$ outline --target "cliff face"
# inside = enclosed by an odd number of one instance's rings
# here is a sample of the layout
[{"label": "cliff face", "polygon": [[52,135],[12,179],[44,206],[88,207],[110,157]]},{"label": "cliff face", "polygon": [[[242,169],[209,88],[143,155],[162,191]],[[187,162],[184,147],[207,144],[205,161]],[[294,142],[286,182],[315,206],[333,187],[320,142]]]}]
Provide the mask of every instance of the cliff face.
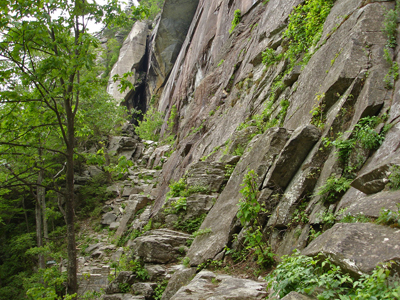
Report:
[{"label": "cliff face", "polygon": [[[177,56],[178,43],[173,42],[167,59],[156,43],[164,39],[161,30],[163,15],[158,26],[158,34],[150,56],[147,91],[148,97],[159,93],[158,110],[165,113],[165,121],[169,118],[173,105],[177,108],[174,129],[176,136],[174,151],[163,166],[152,214],[154,218],[160,218],[170,184],[198,165],[201,158],[205,164],[237,164],[231,176],[202,224],[200,229],[210,229],[209,234],[196,237],[187,255],[192,266],[223,255],[225,245],[234,245],[233,234],[243,231],[236,217],[244,175],[251,169],[256,170],[260,201],[268,208],[263,231],[278,256],[291,253],[294,248],[303,249],[306,255],[330,255],[336,263],[353,273],[368,273],[380,262],[400,258],[397,245],[400,241],[398,232],[382,225],[357,223],[348,226],[337,224],[310,243],[310,231],[324,227],[323,216],[330,213],[339,221],[344,208],[353,218],[361,214],[376,219],[382,207],[395,209],[400,200],[389,189],[388,182],[395,169],[393,165],[399,165],[399,129],[400,103],[398,75],[398,47],[388,47],[388,37],[384,32],[387,12],[395,8],[395,1],[336,0],[323,23],[322,32],[304,50],[295,64],[287,54],[294,42],[286,32],[293,19],[289,17],[297,6],[306,2],[299,0],[241,0],[200,0],[183,43]],[[235,10],[240,10],[241,20],[234,29],[232,25]],[[301,222],[292,220],[300,211],[307,217]],[[378,143],[367,147],[363,140],[372,141],[377,135]],[[168,130],[165,122],[161,132],[165,134]]]}]

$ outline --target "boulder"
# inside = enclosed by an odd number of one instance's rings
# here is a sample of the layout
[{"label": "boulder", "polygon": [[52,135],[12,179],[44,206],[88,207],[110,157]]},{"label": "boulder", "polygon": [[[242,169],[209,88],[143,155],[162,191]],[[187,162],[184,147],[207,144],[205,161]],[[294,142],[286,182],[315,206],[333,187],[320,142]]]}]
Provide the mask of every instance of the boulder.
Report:
[{"label": "boulder", "polygon": [[127,228],[128,224],[130,224],[133,220],[135,216],[135,215],[138,211],[146,206],[150,203],[151,199],[146,196],[142,195],[134,194],[136,195],[130,195],[130,199],[136,199],[134,200],[128,200],[124,215],[122,216],[118,229],[115,234],[116,237],[120,237],[124,233]]},{"label": "boulder", "polygon": [[206,299],[231,300],[241,300],[245,299],[250,300],[263,299],[267,296],[266,287],[267,286],[266,282],[259,282],[246,279],[241,279],[226,275],[217,275],[212,272],[203,270],[195,276],[193,280],[187,285],[179,289],[174,296],[169,299],[174,300],[189,300],[187,299],[196,300]]},{"label": "boulder", "polygon": [[236,151],[240,149],[244,150],[249,142],[251,141],[252,137],[256,135],[258,131],[259,130],[257,126],[250,126],[248,127],[243,129],[237,132],[235,132],[231,138],[231,142],[228,146],[227,154],[234,154],[235,152]]},{"label": "boulder", "polygon": [[216,201],[218,197],[218,194],[208,195],[199,194],[195,194],[188,197],[187,198],[187,206],[184,219],[189,219],[197,217],[205,213],[208,213]]},{"label": "boulder", "polygon": [[110,230],[114,230],[119,228],[120,224],[120,222],[112,222],[109,227]]},{"label": "boulder", "polygon": [[130,153],[130,155],[125,155],[127,159],[131,159],[132,156],[136,149],[138,144],[139,144],[139,141],[131,137],[119,136],[112,136],[109,143],[108,150],[112,155],[112,153],[121,154],[125,154]]},{"label": "boulder", "polygon": [[86,167],[88,172],[89,172],[90,176],[93,177],[97,176],[103,173],[103,171],[97,166],[91,165],[89,165]]},{"label": "boulder", "polygon": [[376,194],[365,196],[361,198],[355,199],[353,203],[347,208],[343,214],[338,216],[338,218],[342,218],[345,215],[350,215],[355,216],[361,214],[367,216],[367,217],[378,218],[380,214],[381,209],[386,209],[396,211],[399,209],[397,204],[400,204],[400,190],[396,191],[389,191],[381,192]]},{"label": "boulder", "polygon": [[131,293],[135,295],[141,295],[145,297],[145,299],[153,299],[152,297],[154,293],[154,289],[158,286],[157,285],[156,283],[142,282],[137,282],[139,283],[134,283],[131,288]]},{"label": "boulder", "polygon": [[161,300],[168,300],[183,286],[187,285],[192,279],[195,276],[197,268],[193,267],[194,268],[184,268],[177,271],[172,275],[164,292],[162,296]]},{"label": "boulder", "polygon": [[116,221],[117,217],[114,213],[109,212],[103,215],[100,223],[103,225],[109,225],[114,222]]},{"label": "boulder", "polygon": [[292,180],[287,188],[284,192],[282,198],[273,213],[268,222],[268,226],[280,227],[284,227],[288,225],[291,221],[290,219],[294,210],[296,206],[301,200],[306,195],[311,193],[316,183],[317,179],[313,174],[316,173],[316,168],[312,167],[309,167],[305,169],[300,171]]},{"label": "boulder", "polygon": [[122,197],[129,197],[134,194],[139,194],[144,191],[144,190],[143,186],[139,185],[134,185],[136,186],[125,186],[122,193]]},{"label": "boulder", "polygon": [[225,180],[225,168],[224,163],[199,161],[191,166],[188,171],[186,180],[188,188],[193,187],[203,187],[210,192],[220,192],[221,187]]},{"label": "boulder", "polygon": [[264,181],[264,187],[269,187],[273,189],[279,188],[277,189],[285,190],[287,186],[309,153],[312,148],[319,139],[321,135],[320,130],[316,127],[312,125],[308,125],[297,128],[293,133],[291,137],[287,142],[276,161],[268,173]]},{"label": "boulder", "polygon": [[103,243],[95,243],[97,244],[93,244],[86,248],[84,252],[89,254],[90,253],[98,249],[102,246],[103,246]]},{"label": "boulder", "polygon": [[357,177],[351,184],[351,186],[357,189],[366,194],[373,194],[379,192],[384,189],[387,183],[389,182],[388,177],[390,174],[390,164],[385,164],[373,169],[365,172],[357,176]]},{"label": "boulder", "polygon": [[132,285],[135,281],[136,277],[133,272],[129,271],[120,271],[117,276],[108,286],[105,290],[106,295],[107,294],[112,294],[121,293],[121,292],[120,288],[121,284],[127,284]]},{"label": "boulder", "polygon": [[385,226],[368,223],[337,223],[330,229],[325,232],[310,243],[302,252],[303,255],[312,256],[320,255],[323,257],[330,257],[332,261],[346,271],[359,275],[366,273],[371,273],[376,266],[380,263],[384,263],[392,260],[396,261],[400,261],[400,230]]},{"label": "boulder", "polygon": [[149,264],[145,264],[144,267],[147,271],[149,276],[149,280],[152,281],[158,281],[163,280],[166,275],[166,268],[162,265]]},{"label": "boulder", "polygon": [[244,175],[253,168],[258,176],[258,183],[260,186],[265,174],[272,165],[275,159],[286,143],[289,138],[289,132],[283,128],[271,128],[262,135],[255,137],[247,147],[241,160],[236,166],[225,188],[201,225],[200,229],[210,228],[211,232],[205,236],[200,236],[196,237],[187,255],[190,259],[192,265],[197,265],[202,263],[209,259],[213,259],[225,246],[228,242],[231,234],[231,227],[238,210],[238,203],[241,197],[240,191]]},{"label": "boulder", "polygon": [[145,233],[141,236],[135,239],[130,245],[133,252],[133,256],[142,260],[146,263],[159,263],[163,264],[177,261],[181,253],[178,249],[186,247],[186,242],[190,237],[191,235],[166,229],[159,229],[155,230],[152,230]]},{"label": "boulder", "polygon": [[166,154],[167,152],[171,150],[171,146],[169,145],[163,145],[163,146],[156,148],[152,154],[150,156],[147,164],[147,168],[152,169],[157,167],[161,167],[163,163],[163,159],[165,160],[167,159]]}]

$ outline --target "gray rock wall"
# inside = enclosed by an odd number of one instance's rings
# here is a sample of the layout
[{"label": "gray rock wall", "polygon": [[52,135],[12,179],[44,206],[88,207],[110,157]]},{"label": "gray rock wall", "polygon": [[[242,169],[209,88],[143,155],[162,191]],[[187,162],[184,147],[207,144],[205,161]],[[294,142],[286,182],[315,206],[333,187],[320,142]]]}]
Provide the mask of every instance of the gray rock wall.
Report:
[{"label": "gray rock wall", "polygon": [[[288,62],[281,61],[267,68],[262,63],[262,53],[268,47],[282,51],[282,34],[288,23],[288,17],[294,6],[304,2],[294,0],[288,1],[270,0],[267,4],[262,1],[200,1],[187,35],[159,101],[158,109],[168,114],[171,107],[176,104],[178,111],[175,151],[164,166],[158,197],[153,208],[153,216],[163,205],[169,183],[182,177],[189,167],[203,157],[216,161],[220,160],[238,133],[238,126],[253,116],[261,113],[272,98],[271,118],[279,116],[281,100],[289,101],[288,111],[279,125],[289,133],[311,124],[313,110],[320,100],[324,107],[324,126],[320,126],[312,136],[310,144],[304,141],[276,154],[267,169],[259,174],[267,180],[259,189],[269,189],[282,195],[280,203],[272,208],[268,225],[285,230],[291,222],[291,217],[300,202],[308,202],[305,211],[313,224],[320,224],[319,216],[325,212],[335,210],[337,204],[327,205],[316,192],[332,174],[342,174],[343,168],[334,148],[327,149],[323,146],[322,139],[335,138],[338,133],[353,129],[361,118],[389,112],[389,118],[386,122],[394,125],[388,132],[385,140],[379,150],[364,153],[364,163],[356,170],[361,174],[372,172],[387,177],[389,173],[373,172],[376,168],[396,163],[398,139],[398,84],[394,83],[394,89],[386,89],[384,79],[391,66],[384,60],[384,49],[386,38],[382,31],[386,11],[394,7],[394,2],[345,0],[336,1],[324,25],[323,33],[314,53],[309,61],[303,68],[297,67],[283,78],[284,85],[272,95],[272,86],[284,73]],[[262,135],[250,151],[251,160],[246,160],[246,153],[241,159],[225,189],[203,223],[202,228],[211,228],[213,233],[195,240],[188,254],[194,266],[218,254],[229,241],[236,211],[242,177],[234,174],[265,165],[257,157],[272,150],[267,145],[261,150],[254,153],[257,143],[268,143]],[[284,230],[280,236],[272,239],[276,249],[293,249],[286,243]],[[364,185],[376,179],[384,186],[372,188],[374,192],[382,191],[388,180],[369,176],[359,179]],[[242,19],[230,35],[231,22],[236,9],[241,9]],[[293,231],[287,230],[288,239],[293,238]],[[308,228],[300,225],[299,231],[308,232]],[[341,203],[340,208],[348,207],[351,202]],[[345,193],[336,198],[351,199]],[[307,243],[307,238],[298,242],[304,247]],[[226,219],[215,221],[217,216],[224,215]],[[345,132],[345,139],[351,135]]]},{"label": "gray rock wall", "polygon": [[[176,137],[172,154],[162,166],[151,216],[156,221],[171,229],[179,216],[173,213],[165,215],[166,210],[177,198],[165,199],[170,184],[184,178],[188,187],[200,186],[215,190],[201,227],[207,233],[196,236],[186,255],[192,266],[197,266],[210,259],[222,259],[225,254],[225,246],[238,248],[239,242],[232,237],[242,238],[246,229],[237,219],[243,179],[251,168],[257,173],[258,200],[266,208],[261,224],[264,235],[279,259],[296,248],[311,256],[330,256],[334,262],[353,274],[371,273],[374,267],[380,263],[398,259],[399,231],[383,224],[372,224],[383,208],[397,209],[399,192],[393,192],[388,184],[395,165],[399,166],[399,146],[400,86],[397,75],[387,78],[391,65],[384,56],[387,39],[382,30],[387,11],[394,8],[395,1],[336,0],[324,24],[321,38],[310,51],[312,57],[304,66],[297,65],[288,72],[288,60],[281,60],[267,67],[262,63],[263,51],[270,47],[277,55],[286,51],[289,42],[283,35],[294,7],[305,2],[300,0],[230,0],[187,2],[167,1],[157,27],[152,34],[147,86],[147,95],[161,94],[156,106],[168,118],[173,105],[177,108],[174,130]],[[160,231],[154,231],[131,242],[134,255],[150,263],[167,263],[163,255],[178,247],[171,240],[190,239],[175,236],[161,248],[154,240],[161,239]],[[355,134],[359,121],[366,117],[380,117],[379,122],[371,131],[386,137],[376,149],[363,148],[361,139]],[[339,138],[353,144],[348,158],[339,157],[337,148],[331,143]],[[190,209],[207,196],[188,196],[184,221],[197,214]],[[193,19],[187,33],[175,35],[179,28],[187,28],[179,22],[182,12],[190,13]],[[339,180],[346,181],[329,192],[329,200],[321,188]],[[234,13],[240,8],[242,18],[234,30],[230,31]],[[188,290],[183,287],[172,299],[186,299]],[[196,281],[208,284],[205,277],[215,277],[209,273],[196,276]],[[399,62],[397,47],[389,52],[390,59]],[[161,254],[148,250],[150,245],[156,250],[165,249]],[[216,173],[207,166],[221,165]],[[356,223],[338,223],[345,218]],[[153,261],[149,254],[162,257]],[[160,133],[165,134],[166,121]],[[223,173],[233,167],[232,174]],[[198,285],[193,291],[203,289]],[[258,294],[248,299],[258,299]]]}]

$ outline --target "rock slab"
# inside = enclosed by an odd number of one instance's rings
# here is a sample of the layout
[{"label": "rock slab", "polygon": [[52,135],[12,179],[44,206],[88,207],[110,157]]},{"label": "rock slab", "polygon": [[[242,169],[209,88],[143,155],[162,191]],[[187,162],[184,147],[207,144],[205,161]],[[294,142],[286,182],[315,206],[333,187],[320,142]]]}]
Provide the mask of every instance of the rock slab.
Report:
[{"label": "rock slab", "polygon": [[302,251],[302,255],[313,256],[321,255],[324,257],[330,257],[332,261],[343,269],[352,273],[360,275],[364,273],[371,273],[378,264],[393,260],[400,261],[400,230],[385,226],[368,223],[338,223],[311,242],[309,246]]},{"label": "rock slab", "polygon": [[259,282],[246,279],[241,279],[226,275],[217,275],[209,271],[202,271],[195,276],[195,277],[188,285],[181,288],[178,291],[170,300],[199,300],[208,299],[229,300],[249,300],[264,299],[267,295],[265,282]]}]

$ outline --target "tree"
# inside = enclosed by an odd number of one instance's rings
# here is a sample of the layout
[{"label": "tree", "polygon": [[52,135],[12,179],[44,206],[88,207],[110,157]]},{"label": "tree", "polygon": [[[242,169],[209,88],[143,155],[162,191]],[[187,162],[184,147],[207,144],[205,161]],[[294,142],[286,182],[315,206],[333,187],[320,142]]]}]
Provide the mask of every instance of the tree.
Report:
[{"label": "tree", "polygon": [[[116,0],[110,0],[107,4],[102,6],[82,0],[67,1],[63,0],[28,0],[24,1],[12,0],[0,0],[0,107],[3,113],[1,121],[7,132],[1,136],[0,145],[4,155],[26,158],[30,163],[24,172],[20,162],[4,160],[0,163],[14,176],[15,186],[25,184],[32,187],[32,180],[44,167],[36,159],[45,153],[57,154],[65,163],[65,217],[67,228],[68,275],[67,284],[68,294],[77,293],[77,270],[74,225],[74,151],[77,134],[76,123],[82,99],[90,99],[91,93],[99,89],[101,82],[92,72],[96,59],[97,40],[88,33],[87,26],[89,21],[122,24],[126,18]],[[28,111],[32,112],[27,124],[13,124],[12,116],[21,113],[25,115]],[[48,128],[52,136],[52,145],[35,139],[39,133],[43,133]],[[43,186],[43,180],[36,180],[35,186]]]}]

